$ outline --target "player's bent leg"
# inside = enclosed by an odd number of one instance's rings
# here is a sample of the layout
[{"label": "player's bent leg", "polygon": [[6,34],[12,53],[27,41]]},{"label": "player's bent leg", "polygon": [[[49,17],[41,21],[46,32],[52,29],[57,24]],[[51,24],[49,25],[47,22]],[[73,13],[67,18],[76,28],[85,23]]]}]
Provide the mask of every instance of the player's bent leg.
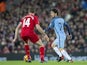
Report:
[{"label": "player's bent leg", "polygon": [[57,45],[53,43],[52,45],[51,45],[53,49],[57,54],[59,57],[57,59],[58,62],[62,61],[64,59]]},{"label": "player's bent leg", "polygon": [[51,45],[53,49],[57,54],[58,55],[60,56],[58,57],[62,57],[62,55],[60,51],[57,46],[57,44],[56,46],[53,42],[52,45]]},{"label": "player's bent leg", "polygon": [[45,49],[44,46],[40,38],[36,43],[39,45],[39,49],[40,57],[42,64],[45,60],[44,59],[45,51],[44,53]]},{"label": "player's bent leg", "polygon": [[71,58],[67,52],[62,48],[60,50],[63,55],[68,61],[66,62],[73,62]]}]

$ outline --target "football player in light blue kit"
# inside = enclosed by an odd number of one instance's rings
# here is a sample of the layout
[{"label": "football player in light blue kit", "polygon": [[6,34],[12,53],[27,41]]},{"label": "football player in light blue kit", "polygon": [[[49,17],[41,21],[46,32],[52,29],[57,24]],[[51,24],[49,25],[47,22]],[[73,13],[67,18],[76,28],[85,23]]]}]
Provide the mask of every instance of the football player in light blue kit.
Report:
[{"label": "football player in light blue kit", "polygon": [[71,32],[70,29],[68,25],[64,20],[63,18],[58,17],[58,11],[56,9],[52,9],[50,12],[50,14],[52,18],[51,22],[47,29],[44,31],[47,31],[51,29],[52,27],[54,29],[56,36],[56,38],[52,44],[52,47],[55,52],[59,55],[59,57],[58,61],[60,61],[64,59],[63,57],[64,57],[70,62],[72,62],[72,60],[70,56],[68,54],[64,49],[64,44],[66,39],[66,35],[64,31],[64,27],[65,25],[67,29],[70,36]]}]

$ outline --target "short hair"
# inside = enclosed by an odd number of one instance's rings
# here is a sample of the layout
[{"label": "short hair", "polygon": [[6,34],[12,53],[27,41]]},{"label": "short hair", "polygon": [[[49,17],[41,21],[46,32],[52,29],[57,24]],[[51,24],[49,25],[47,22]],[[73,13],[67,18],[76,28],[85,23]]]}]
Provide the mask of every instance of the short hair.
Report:
[{"label": "short hair", "polygon": [[31,7],[30,9],[29,7],[29,12],[34,13],[35,13],[35,8]]},{"label": "short hair", "polygon": [[52,12],[57,13],[58,16],[58,10],[56,9],[51,9],[51,11],[54,11]]}]

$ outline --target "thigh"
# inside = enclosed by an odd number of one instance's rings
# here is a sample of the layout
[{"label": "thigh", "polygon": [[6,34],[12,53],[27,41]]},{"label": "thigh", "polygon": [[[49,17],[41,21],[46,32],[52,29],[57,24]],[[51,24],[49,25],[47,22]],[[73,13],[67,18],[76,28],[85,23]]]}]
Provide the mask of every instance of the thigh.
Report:
[{"label": "thigh", "polygon": [[29,37],[27,36],[21,36],[22,40],[27,43],[28,43],[28,41]]},{"label": "thigh", "polygon": [[36,43],[39,39],[38,35],[36,33],[32,33],[29,37],[30,41],[34,43]]},{"label": "thigh", "polygon": [[66,39],[66,37],[60,37],[60,48],[64,48],[64,44]]}]

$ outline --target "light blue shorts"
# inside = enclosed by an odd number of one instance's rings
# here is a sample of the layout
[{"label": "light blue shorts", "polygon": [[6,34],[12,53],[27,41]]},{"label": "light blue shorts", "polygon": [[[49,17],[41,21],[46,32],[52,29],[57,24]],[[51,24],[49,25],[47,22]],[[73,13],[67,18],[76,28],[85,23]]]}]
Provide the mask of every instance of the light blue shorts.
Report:
[{"label": "light blue shorts", "polygon": [[57,45],[58,48],[64,48],[64,44],[66,39],[66,36],[61,36],[57,37],[54,41],[53,44]]}]

